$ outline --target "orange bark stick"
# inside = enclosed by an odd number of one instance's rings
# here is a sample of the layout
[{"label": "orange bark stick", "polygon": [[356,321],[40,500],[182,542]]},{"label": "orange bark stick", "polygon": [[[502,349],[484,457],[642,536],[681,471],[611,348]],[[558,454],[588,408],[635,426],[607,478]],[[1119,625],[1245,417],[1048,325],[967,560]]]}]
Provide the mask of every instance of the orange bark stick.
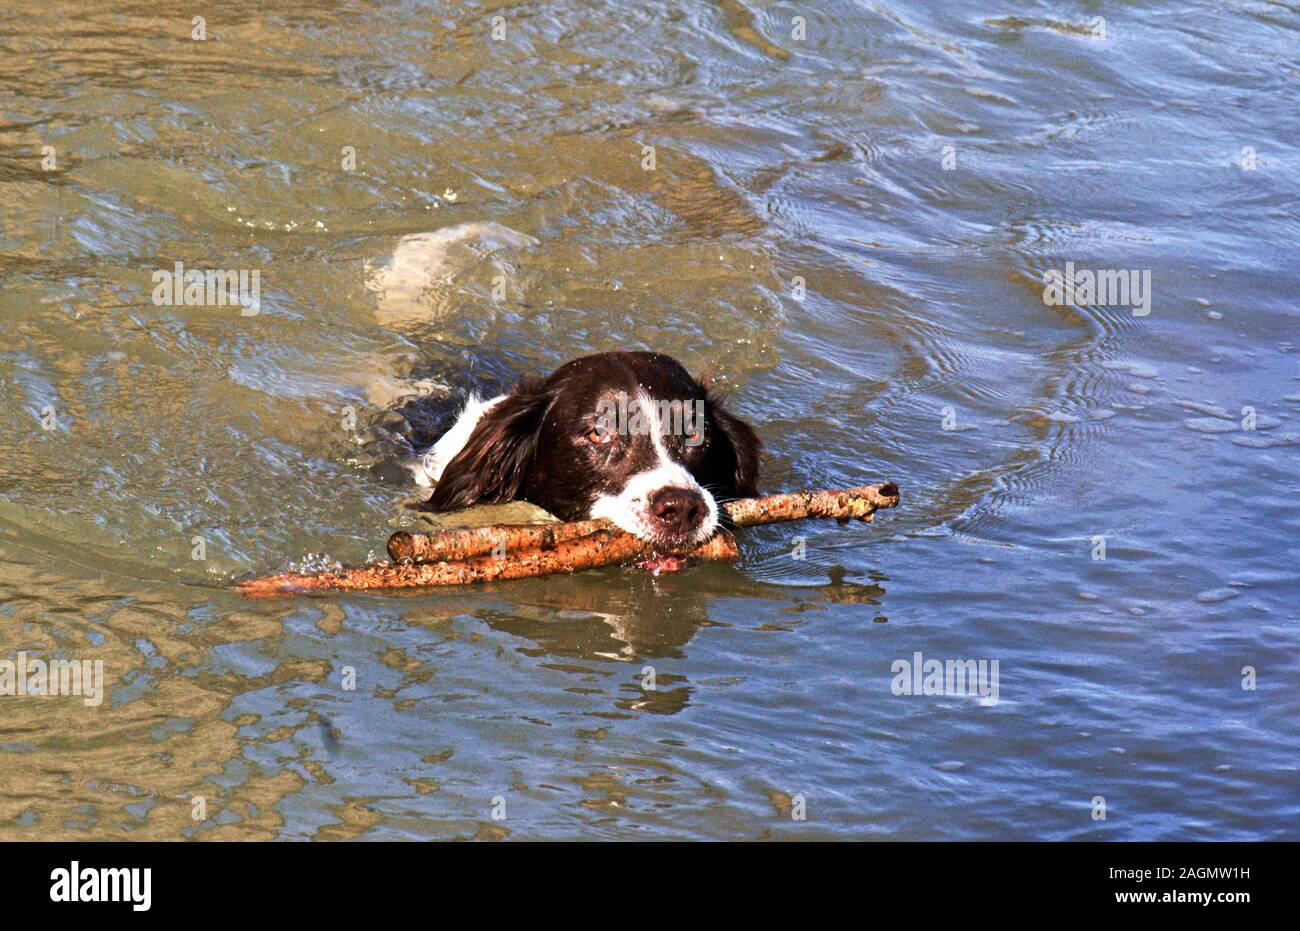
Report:
[{"label": "orange bark stick", "polygon": [[[262,597],[301,593],[314,590],[365,590],[457,585],[570,572],[623,563],[652,552],[652,545],[620,530],[598,529],[591,535],[561,542],[549,549],[531,548],[501,558],[478,556],[458,561],[376,564],[321,573],[289,573],[240,582],[237,587],[248,597]],[[740,557],[733,535],[720,528],[713,536],[684,555],[713,561],[735,561]]]},{"label": "orange bark stick", "polygon": [[[372,564],[330,572],[308,573],[294,572],[242,581],[236,585],[248,597],[268,597],[320,590],[355,591],[457,585],[571,572],[629,562],[635,559],[670,554],[659,548],[600,519],[547,525],[508,525],[426,534],[396,532],[388,544],[394,564]],[[877,508],[895,506],[899,500],[897,486],[886,484],[831,491],[804,491],[733,501],[724,506],[733,523],[743,526],[816,517],[870,520]],[[740,554],[733,536],[721,527],[708,541],[679,555],[717,561],[736,561]],[[503,542],[507,551],[504,556],[488,555]]]},{"label": "orange bark stick", "polygon": [[843,522],[852,519],[871,521],[877,509],[895,507],[899,500],[899,490],[892,482],[837,490],[815,491],[798,491],[754,498],[738,499],[725,505],[726,511],[737,526],[747,526],[812,518],[833,518]]},{"label": "orange bark stick", "polygon": [[[471,529],[428,532],[397,531],[388,540],[388,552],[393,561],[431,562],[466,559],[495,552],[509,554],[537,548],[549,549],[567,541],[591,535],[598,530],[617,531],[611,522],[598,519],[541,525],[498,525]],[[896,506],[899,499],[897,486],[889,483],[828,491],[802,491],[735,500],[722,506],[734,525],[743,526],[789,521],[813,517],[871,520],[876,509]]]},{"label": "orange bark stick", "polygon": [[393,561],[431,562],[466,559],[496,552],[512,553],[530,549],[551,549],[562,543],[590,535],[598,531],[615,529],[611,523],[602,519],[546,524],[518,525],[496,525],[476,528],[423,532],[398,531],[389,538],[387,549]]}]

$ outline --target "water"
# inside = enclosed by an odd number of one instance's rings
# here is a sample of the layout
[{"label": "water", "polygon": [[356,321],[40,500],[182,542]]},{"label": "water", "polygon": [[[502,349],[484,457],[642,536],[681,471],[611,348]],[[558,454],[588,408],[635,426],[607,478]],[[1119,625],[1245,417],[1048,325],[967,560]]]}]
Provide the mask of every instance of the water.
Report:
[{"label": "water", "polygon": [[[0,650],[103,662],[107,697],[95,708],[76,697],[0,698],[0,838],[1300,838],[1296,471],[1300,393],[1296,346],[1298,10],[1279,3],[1030,4],[716,3],[470,5],[229,2],[214,9],[198,42],[189,15],[115,0],[87,6],[57,0],[0,12]],[[398,406],[415,389],[435,398],[548,370],[576,353],[618,347],[655,347],[715,375],[766,441],[765,488],[898,481],[904,504],[869,527],[789,524],[745,533],[745,563],[656,578],[623,569],[429,594],[244,602],[231,580],[292,565],[364,561],[403,522],[412,488],[397,466]],[[153,273],[175,266],[260,271],[259,309],[153,304]],[[914,657],[998,661],[999,699],[894,695],[892,666]],[[1044,303],[1044,272],[1077,268],[1150,270],[1151,308]]]}]

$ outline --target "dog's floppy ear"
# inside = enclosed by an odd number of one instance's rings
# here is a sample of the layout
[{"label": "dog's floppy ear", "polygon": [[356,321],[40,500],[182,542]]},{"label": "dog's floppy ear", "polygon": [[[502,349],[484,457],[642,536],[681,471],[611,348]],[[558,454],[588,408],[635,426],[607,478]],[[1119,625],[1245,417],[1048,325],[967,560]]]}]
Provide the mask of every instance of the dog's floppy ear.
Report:
[{"label": "dog's floppy ear", "polygon": [[761,441],[751,426],[726,410],[715,396],[710,395],[710,405],[714,419],[718,426],[728,437],[736,455],[735,484],[737,495],[744,497],[751,497],[757,495],[757,487],[761,447]]},{"label": "dog's floppy ear", "polygon": [[518,493],[537,450],[539,432],[552,400],[551,394],[538,382],[524,382],[481,417],[465,445],[447,464],[429,500],[419,507],[422,511],[445,511],[465,508],[478,503],[496,503],[514,499]]}]

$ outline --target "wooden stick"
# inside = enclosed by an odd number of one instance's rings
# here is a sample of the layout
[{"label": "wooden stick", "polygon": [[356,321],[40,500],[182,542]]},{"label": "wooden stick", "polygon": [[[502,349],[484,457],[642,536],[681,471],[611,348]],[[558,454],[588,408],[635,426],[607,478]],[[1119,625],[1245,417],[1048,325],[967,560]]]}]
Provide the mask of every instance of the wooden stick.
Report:
[{"label": "wooden stick", "polygon": [[[479,556],[451,562],[375,564],[323,573],[290,573],[238,582],[238,588],[248,597],[267,597],[318,590],[364,590],[456,585],[578,571],[626,562],[650,552],[650,544],[624,531],[598,528],[593,534],[559,542],[549,550],[538,547],[515,553],[508,557]],[[731,533],[720,528],[712,537],[683,555],[709,560],[732,561],[739,559],[739,550]]]},{"label": "wooden stick", "polygon": [[394,562],[410,561],[419,563],[466,559],[493,553],[508,553],[531,549],[552,549],[562,543],[590,535],[598,531],[617,529],[603,518],[579,521],[528,525],[496,525],[476,528],[423,532],[399,531],[391,535],[387,545],[388,553]]},{"label": "wooden stick", "polygon": [[[722,561],[739,560],[739,550],[730,532],[722,528],[701,545],[683,553],[668,552],[602,520],[539,525],[499,526],[425,534],[398,532],[388,542],[394,564],[374,564],[322,573],[288,573],[243,581],[237,587],[248,597],[267,597],[319,590],[368,590],[457,585],[579,571],[662,555],[676,555]],[[893,483],[830,491],[805,491],[732,501],[723,507],[734,523],[743,526],[816,517],[870,520],[877,508],[896,506],[900,497]],[[488,555],[503,542],[506,548],[505,556]]]},{"label": "wooden stick", "polygon": [[[570,540],[588,536],[599,530],[619,531],[610,522],[598,519],[540,525],[500,525],[469,529],[428,532],[398,531],[389,538],[387,549],[394,562],[410,561],[419,563],[467,559],[495,552],[499,556],[538,548],[549,549]],[[896,506],[899,499],[898,487],[888,483],[831,491],[801,491],[755,498],[740,499],[724,504],[723,508],[734,525],[747,526],[815,517],[834,518],[842,522],[852,519],[871,520],[876,509]]]},{"label": "wooden stick", "polygon": [[798,491],[754,498],[738,499],[724,506],[736,526],[747,526],[812,518],[833,518],[843,523],[851,519],[871,521],[876,509],[895,507],[899,500],[899,490],[892,482],[838,490],[816,491]]}]

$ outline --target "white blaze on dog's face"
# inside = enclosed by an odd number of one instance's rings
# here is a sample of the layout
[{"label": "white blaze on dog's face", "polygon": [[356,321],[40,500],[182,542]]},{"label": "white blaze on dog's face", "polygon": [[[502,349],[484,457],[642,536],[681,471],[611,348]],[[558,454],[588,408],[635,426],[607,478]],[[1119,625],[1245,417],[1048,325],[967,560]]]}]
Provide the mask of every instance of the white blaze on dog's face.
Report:
[{"label": "white blaze on dog's face", "polygon": [[[664,418],[665,409],[683,411],[679,421],[685,430],[703,430],[703,423],[693,426],[694,417],[685,413],[695,409],[695,401],[670,400],[665,404],[641,392],[628,406],[633,412],[628,418],[635,423],[637,414],[641,415],[638,429],[649,443],[654,457],[653,466],[631,475],[617,494],[604,493],[597,497],[590,509],[591,517],[608,519],[620,528],[648,541],[667,544],[693,545],[705,541],[718,527],[718,507],[715,499],[669,450],[666,438],[673,425]],[[685,438],[688,449],[697,434],[689,433]],[[635,435],[625,422],[624,431]]]},{"label": "white blaze on dog's face", "polygon": [[[474,402],[426,460],[427,472],[437,485],[424,509],[443,512],[479,503],[517,499],[531,502],[567,521],[600,516],[648,541],[672,548],[705,541],[718,525],[718,500],[756,494],[759,442],[751,427],[727,412],[679,363],[665,355],[643,352],[610,352],[572,360],[546,379],[524,383],[488,405]],[[608,422],[611,406],[619,412],[615,423]]]}]

